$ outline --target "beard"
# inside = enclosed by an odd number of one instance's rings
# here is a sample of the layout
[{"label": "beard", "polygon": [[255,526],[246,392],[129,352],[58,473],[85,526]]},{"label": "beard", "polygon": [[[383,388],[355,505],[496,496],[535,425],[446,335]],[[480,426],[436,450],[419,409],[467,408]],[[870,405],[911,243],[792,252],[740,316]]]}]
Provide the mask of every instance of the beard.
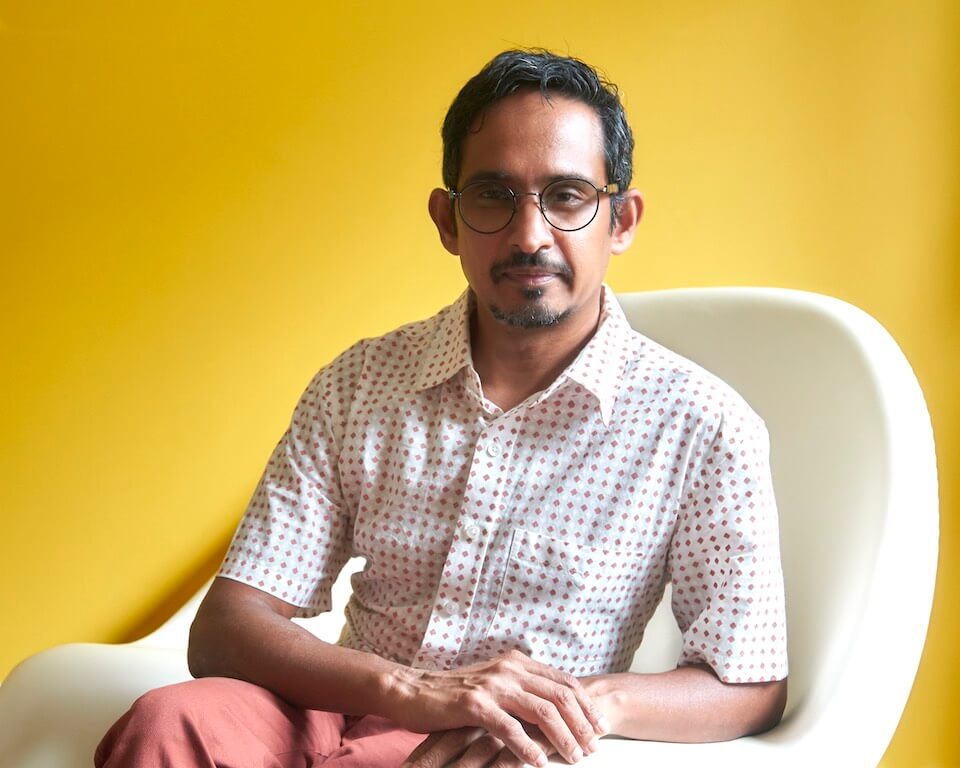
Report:
[{"label": "beard", "polygon": [[492,303],[489,307],[490,314],[497,320],[512,327],[532,329],[557,325],[567,318],[571,310],[554,310],[543,302],[543,291],[539,289],[524,290],[524,296],[527,300],[523,305],[506,310]]},{"label": "beard", "polygon": [[[525,300],[521,305],[507,309],[493,304],[489,305],[489,311],[495,319],[512,327],[521,328],[541,328],[559,324],[568,317],[571,309],[559,310],[549,307],[544,301],[544,290],[539,288],[530,288],[522,292]],[[512,253],[510,259],[494,265],[490,272],[494,282],[498,283],[502,277],[503,272],[511,267],[538,267],[554,271],[560,279],[568,284],[572,281],[572,272],[567,264],[551,262],[542,251],[531,254],[518,252]]]}]

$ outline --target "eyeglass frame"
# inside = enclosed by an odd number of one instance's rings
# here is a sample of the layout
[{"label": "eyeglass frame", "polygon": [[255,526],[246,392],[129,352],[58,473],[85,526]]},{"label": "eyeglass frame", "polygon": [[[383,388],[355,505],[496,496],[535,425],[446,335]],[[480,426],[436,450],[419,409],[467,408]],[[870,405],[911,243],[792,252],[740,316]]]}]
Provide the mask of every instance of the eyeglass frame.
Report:
[{"label": "eyeglass frame", "polygon": [[[447,189],[447,194],[452,204],[455,200],[461,218],[470,229],[479,234],[494,234],[505,229],[511,224],[519,209],[518,198],[526,196],[537,196],[537,206],[546,223],[555,230],[566,232],[574,232],[586,228],[594,221],[599,210],[600,194],[614,195],[620,193],[620,185],[616,183],[609,183],[599,188],[590,180],[577,177],[563,177],[551,181],[539,191],[525,192],[516,192],[507,184],[497,179],[479,179],[466,185],[459,191],[454,188]],[[543,205],[543,193],[552,186],[567,181],[574,181],[588,184],[596,191],[596,204],[592,215],[583,225],[570,229],[556,226],[547,215]],[[475,185],[491,183],[499,184],[511,194],[513,209],[510,216],[502,226],[494,230],[481,230],[472,225],[463,214],[461,200],[464,191]]]}]

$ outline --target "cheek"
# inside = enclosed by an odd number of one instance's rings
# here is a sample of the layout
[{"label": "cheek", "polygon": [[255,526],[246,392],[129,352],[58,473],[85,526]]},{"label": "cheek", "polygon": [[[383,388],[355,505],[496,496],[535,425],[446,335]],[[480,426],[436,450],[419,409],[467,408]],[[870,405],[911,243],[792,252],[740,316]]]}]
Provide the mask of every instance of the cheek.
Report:
[{"label": "cheek", "polygon": [[464,272],[477,275],[484,275],[488,273],[491,266],[497,259],[499,243],[494,237],[488,235],[484,241],[478,242],[473,238],[460,238],[460,260]]},{"label": "cheek", "polygon": [[592,233],[576,237],[572,235],[577,233],[572,233],[562,244],[558,243],[571,266],[579,270],[593,270],[602,258],[601,254],[606,254],[603,250],[606,244],[602,242],[602,238]]},{"label": "cheek", "polygon": [[461,270],[470,284],[476,286],[488,281],[489,279],[489,266],[472,254],[465,254],[460,257]]}]

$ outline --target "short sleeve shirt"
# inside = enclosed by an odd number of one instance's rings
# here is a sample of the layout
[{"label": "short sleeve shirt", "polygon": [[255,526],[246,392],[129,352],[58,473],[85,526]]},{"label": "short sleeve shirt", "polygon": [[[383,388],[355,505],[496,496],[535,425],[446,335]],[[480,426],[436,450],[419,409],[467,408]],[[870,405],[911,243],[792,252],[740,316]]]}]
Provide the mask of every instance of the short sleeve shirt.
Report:
[{"label": "short sleeve shirt", "polygon": [[631,329],[611,290],[605,288],[599,328],[577,357],[549,387],[505,412],[485,397],[470,355],[469,322],[472,298],[468,292],[433,317],[356,344],[316,375],[297,405],[289,427],[276,446],[218,574],[265,591],[294,606],[303,618],[329,609],[331,585],[350,556],[365,557],[364,570],[354,576],[341,644],[418,668],[451,669],[516,649],[578,676],[627,670],[668,581],[672,581],[672,608],[682,634],[681,664],[706,663],[727,683],[780,680],[787,675],[786,630],[776,507],[770,478],[768,437],[763,423],[736,392],[713,375]]}]

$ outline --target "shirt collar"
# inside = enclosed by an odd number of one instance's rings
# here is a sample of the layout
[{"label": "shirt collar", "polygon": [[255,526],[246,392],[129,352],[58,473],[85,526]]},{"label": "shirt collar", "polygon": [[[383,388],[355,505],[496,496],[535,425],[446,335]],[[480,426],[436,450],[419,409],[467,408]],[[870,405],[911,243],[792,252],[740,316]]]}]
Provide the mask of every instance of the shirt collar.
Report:
[{"label": "shirt collar", "polygon": [[[611,289],[604,284],[600,317],[597,331],[569,366],[536,400],[540,401],[549,396],[567,380],[577,383],[596,398],[604,424],[608,426],[627,363],[640,357],[642,342],[641,337],[633,331]],[[437,386],[472,364],[470,344],[470,314],[472,310],[472,297],[468,288],[455,302],[438,313],[436,326],[417,379],[416,388],[422,390]]]},{"label": "shirt collar", "polygon": [[611,288],[604,284],[600,318],[597,331],[575,359],[548,390],[549,393],[566,378],[579,384],[596,398],[604,424],[609,425],[612,411],[621,387],[624,372],[628,363],[641,355],[642,338],[632,330]]},{"label": "shirt collar", "polygon": [[417,378],[416,387],[418,391],[434,387],[446,381],[465,367],[473,365],[469,342],[470,336],[469,329],[471,305],[469,288],[452,304],[444,308],[438,313],[436,326],[427,348],[427,352]]}]

